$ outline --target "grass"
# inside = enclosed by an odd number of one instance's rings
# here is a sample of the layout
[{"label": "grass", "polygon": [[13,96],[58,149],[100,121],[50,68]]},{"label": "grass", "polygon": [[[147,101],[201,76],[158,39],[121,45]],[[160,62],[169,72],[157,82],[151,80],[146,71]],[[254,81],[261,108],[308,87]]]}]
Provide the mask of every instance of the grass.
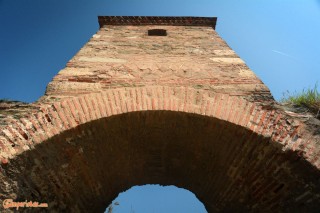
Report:
[{"label": "grass", "polygon": [[315,88],[303,89],[303,92],[291,94],[288,90],[287,92],[281,100],[282,104],[283,103],[294,105],[299,107],[303,107],[307,109],[311,112],[315,114],[317,118],[320,116],[320,93],[318,89],[318,84],[316,83],[314,87]]}]

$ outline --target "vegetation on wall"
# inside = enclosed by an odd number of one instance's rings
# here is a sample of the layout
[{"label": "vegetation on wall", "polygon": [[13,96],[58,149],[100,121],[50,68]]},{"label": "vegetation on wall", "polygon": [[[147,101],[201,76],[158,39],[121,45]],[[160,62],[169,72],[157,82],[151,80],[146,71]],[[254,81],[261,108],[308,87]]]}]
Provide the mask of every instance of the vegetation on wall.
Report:
[{"label": "vegetation on wall", "polygon": [[287,91],[281,101],[282,103],[291,105],[297,107],[302,107],[306,109],[306,111],[310,112],[316,115],[315,116],[315,117],[320,118],[320,93],[318,89],[318,84],[314,84],[316,85],[312,88],[305,89],[304,88],[302,92],[289,93],[291,92]]}]

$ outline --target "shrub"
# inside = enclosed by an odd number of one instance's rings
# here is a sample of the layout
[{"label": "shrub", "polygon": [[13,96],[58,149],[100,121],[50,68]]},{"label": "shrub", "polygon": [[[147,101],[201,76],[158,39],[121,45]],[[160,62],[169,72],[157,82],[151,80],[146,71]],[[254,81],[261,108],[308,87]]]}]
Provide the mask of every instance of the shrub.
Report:
[{"label": "shrub", "polygon": [[290,104],[296,106],[303,107],[307,109],[316,115],[316,117],[319,117],[320,109],[320,94],[318,90],[318,84],[316,83],[314,87],[315,88],[303,89],[303,91],[299,93],[296,92],[292,94],[288,91],[287,92],[281,100],[282,103]]}]

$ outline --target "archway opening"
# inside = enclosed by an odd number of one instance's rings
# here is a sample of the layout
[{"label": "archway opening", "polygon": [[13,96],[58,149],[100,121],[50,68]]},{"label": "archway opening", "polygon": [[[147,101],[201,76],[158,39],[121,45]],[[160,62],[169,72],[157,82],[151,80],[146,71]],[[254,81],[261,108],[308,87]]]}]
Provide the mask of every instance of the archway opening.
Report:
[{"label": "archway opening", "polygon": [[152,185],[148,184],[148,185],[139,186],[135,186],[124,192],[120,193],[116,199],[109,206],[104,213],[120,213],[124,212],[133,213],[162,213],[160,212],[174,213],[179,212],[192,213],[196,212],[201,213],[207,213],[205,207],[196,197],[193,193],[185,189],[179,188],[175,186],[168,186]]},{"label": "archway opening", "polygon": [[38,145],[34,149],[23,153],[4,168],[3,174],[11,178],[5,179],[1,177],[11,189],[6,189],[7,197],[12,196],[13,192],[17,194],[16,200],[35,200],[41,202],[47,202],[52,210],[82,212],[104,212],[107,206],[116,198],[119,193],[137,185],[151,184],[172,185],[192,191],[203,204],[208,212],[245,212],[258,210],[269,211],[284,209],[307,209],[303,205],[309,194],[304,195],[298,202],[286,203],[305,193],[305,183],[317,183],[317,175],[308,164],[300,159],[295,153],[283,151],[281,145],[272,141],[269,137],[257,134],[250,130],[232,123],[215,118],[191,113],[168,111],[141,111],[117,115],[88,122],[54,136]]}]

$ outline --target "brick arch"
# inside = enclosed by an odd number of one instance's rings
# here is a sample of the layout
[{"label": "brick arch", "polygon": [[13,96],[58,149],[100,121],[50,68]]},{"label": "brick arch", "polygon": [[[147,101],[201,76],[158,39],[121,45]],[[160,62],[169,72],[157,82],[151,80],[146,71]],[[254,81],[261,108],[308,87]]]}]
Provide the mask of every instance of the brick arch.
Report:
[{"label": "brick arch", "polygon": [[[262,157],[266,161],[261,165],[274,165],[269,161],[274,160],[281,166],[271,168],[278,171],[273,175],[282,177],[281,181],[270,181],[256,172],[249,179],[254,183],[249,194],[244,191],[244,195],[257,196],[262,207],[267,209],[288,207],[294,201],[290,201],[285,206],[283,198],[289,198],[283,194],[278,195],[277,190],[292,193],[290,199],[297,198],[302,204],[308,199],[314,205],[319,202],[314,192],[319,190],[315,179],[319,175],[311,164],[317,167],[319,163],[317,157],[309,153],[306,157],[307,161],[299,161],[299,148],[308,145],[308,141],[299,137],[297,125],[291,125],[292,121],[285,119],[285,115],[276,110],[267,109],[238,97],[221,94],[216,94],[206,91],[181,87],[174,88],[170,87],[143,87],[139,88],[111,89],[105,92],[85,95],[63,100],[42,108],[41,112],[31,115],[1,129],[2,166],[6,172],[6,166],[12,171],[26,164],[26,168],[31,168],[40,162],[21,162],[16,159],[28,159],[29,153],[48,152],[52,149],[36,148],[61,141],[66,144],[71,143],[76,134],[80,136],[76,140],[95,134],[95,129],[103,127],[97,123],[112,120],[117,124],[128,116],[136,116],[144,113],[152,117],[152,113],[161,113],[165,116],[182,116],[177,119],[167,119],[167,121],[180,119],[181,123],[187,122],[183,116],[195,116],[194,120],[200,120],[198,124],[208,123],[209,126],[220,126],[216,133],[227,130],[222,136],[230,135],[228,131],[239,132],[239,135],[235,134],[232,140],[236,140],[245,132],[245,137],[253,146],[242,143],[246,154],[243,158],[239,158],[240,162],[245,162],[245,158],[252,158],[254,147],[259,147],[260,154],[254,157]],[[194,192],[204,203],[209,212],[217,208],[221,210],[225,208],[230,200],[218,199],[218,203],[213,204],[208,195],[199,193],[196,186],[188,187],[187,182],[180,185]],[[238,185],[243,183],[243,176],[237,176],[238,167],[227,169],[228,175],[234,176],[233,183],[224,188],[231,198]],[[1,186],[1,191],[9,197],[10,193],[19,197],[19,192],[6,189],[5,181],[10,181],[4,172],[1,179],[5,180]],[[118,193],[133,185],[115,188],[108,197],[108,203]],[[241,208],[255,208],[255,203],[246,203],[244,207],[239,199],[234,208],[241,206]],[[276,193],[273,197],[264,201],[261,192],[267,192]],[[156,182],[165,185],[170,183],[179,186],[179,181],[175,182],[173,177],[170,181]],[[296,175],[295,179],[284,184],[285,178],[292,174]],[[225,148],[230,152],[224,156],[227,160],[236,149]],[[30,191],[28,195],[37,197],[38,191]],[[140,184],[153,183],[154,180],[141,182],[136,182],[133,184]],[[75,149],[66,149],[71,155],[75,155]],[[298,186],[296,191],[289,189],[293,185]],[[300,174],[298,168],[304,168],[304,174]],[[157,125],[155,119],[151,119],[152,125]],[[90,176],[83,175],[84,179],[88,178],[89,184]],[[258,164],[247,162],[257,168]],[[99,134],[108,128],[98,130]],[[81,153],[83,150],[77,148],[77,152]],[[269,146],[272,147],[270,152],[267,151]],[[55,181],[54,174],[47,174],[52,176]],[[301,199],[296,193],[301,193]],[[309,188],[302,189],[308,184]],[[201,142],[208,141],[208,137]],[[278,198],[282,202],[275,202]],[[11,159],[8,164],[6,159]],[[43,165],[44,169],[49,165]],[[59,189],[59,183],[55,183]],[[61,185],[66,186],[68,182]],[[210,134],[209,130],[205,135]],[[220,196],[217,193],[214,197]],[[59,153],[60,149],[55,153]],[[121,159],[121,155],[117,156]],[[19,186],[23,188],[23,184]]]},{"label": "brick arch", "polygon": [[[26,117],[6,126],[1,129],[1,145],[6,152],[1,153],[3,159],[10,158],[49,138],[62,132],[93,120],[120,114],[137,111],[160,110],[176,111],[197,114],[221,119],[249,129],[263,136],[272,136],[272,140],[284,145],[284,149],[293,149],[293,152],[304,141],[296,136],[299,125],[290,125],[282,112],[275,109],[270,109],[236,96],[231,96],[227,94],[215,93],[184,87],[145,87],[118,89],[111,89],[100,93],[96,93],[74,97],[57,102],[50,105],[44,105],[39,112]],[[316,161],[314,165],[320,168],[320,162]],[[20,145],[15,148],[15,144]],[[291,123],[294,123],[291,118]]]}]

